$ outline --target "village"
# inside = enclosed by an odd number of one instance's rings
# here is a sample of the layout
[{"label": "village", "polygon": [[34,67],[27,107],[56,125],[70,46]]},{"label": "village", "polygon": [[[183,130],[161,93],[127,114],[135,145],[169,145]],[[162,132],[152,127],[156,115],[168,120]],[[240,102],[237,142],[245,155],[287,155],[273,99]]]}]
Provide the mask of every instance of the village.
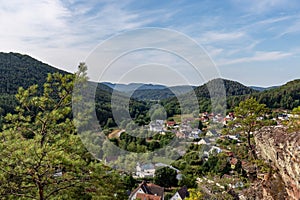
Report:
[{"label": "village", "polygon": [[[174,134],[178,138],[189,138],[192,148],[202,147],[201,158],[204,161],[208,161],[211,156],[216,156],[221,153],[227,156],[226,160],[230,165],[228,173],[223,175],[222,179],[208,176],[196,177],[196,183],[202,185],[203,189],[209,193],[213,193],[205,185],[211,185],[221,191],[229,188],[233,189],[237,188],[242,189],[247,186],[236,172],[238,170],[244,170],[250,180],[255,170],[246,160],[238,159],[236,155],[239,151],[236,147],[242,146],[247,141],[240,133],[234,134],[226,133],[222,130],[230,122],[235,120],[236,118],[233,112],[229,112],[224,118],[221,114],[216,114],[204,112],[199,115],[199,118],[189,117],[185,118],[181,121],[169,120],[158,120],[152,121],[149,125],[149,130],[163,135],[170,132]],[[163,167],[167,167],[175,170],[177,174],[176,179],[180,181],[183,175],[180,170],[170,165],[166,165],[162,163],[145,163],[147,164],[137,163],[135,172],[132,176],[136,179],[143,180],[151,180],[147,182],[143,181],[137,188],[131,192],[129,199],[131,200],[136,199],[159,200],[164,199],[164,188],[158,185],[151,183],[151,181],[155,176],[156,169]],[[287,121],[294,115],[283,112],[275,114],[276,117],[268,116],[273,125],[280,126]],[[182,200],[189,196],[188,188],[185,184],[175,192],[173,196],[168,198],[172,200]],[[259,177],[263,178],[266,174],[258,174]],[[240,199],[245,199],[243,196],[239,196]],[[195,121],[199,123],[195,127]],[[239,155],[239,158],[244,157]]]}]

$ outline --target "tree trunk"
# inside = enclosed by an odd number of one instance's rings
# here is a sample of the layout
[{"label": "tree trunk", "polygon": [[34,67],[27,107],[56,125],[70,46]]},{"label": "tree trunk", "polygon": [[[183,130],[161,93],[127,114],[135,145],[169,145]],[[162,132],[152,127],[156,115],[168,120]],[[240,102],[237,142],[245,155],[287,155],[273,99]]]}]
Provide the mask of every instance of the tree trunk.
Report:
[{"label": "tree trunk", "polygon": [[40,183],[38,185],[39,197],[40,200],[44,200],[44,196],[43,187]]},{"label": "tree trunk", "polygon": [[254,159],[258,159],[257,155],[256,154],[255,150],[251,144],[251,136],[249,131],[247,134],[248,145],[248,149],[249,148]]}]

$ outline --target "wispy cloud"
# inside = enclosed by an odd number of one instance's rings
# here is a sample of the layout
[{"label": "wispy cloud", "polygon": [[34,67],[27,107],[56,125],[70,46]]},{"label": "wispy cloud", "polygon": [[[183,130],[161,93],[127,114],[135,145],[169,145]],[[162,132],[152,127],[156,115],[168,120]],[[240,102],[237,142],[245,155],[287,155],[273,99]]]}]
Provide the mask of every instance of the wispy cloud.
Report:
[{"label": "wispy cloud", "polygon": [[[29,0],[21,2],[16,0],[0,2],[0,42],[1,44],[0,51],[11,51],[11,49],[17,49],[21,52],[27,52],[30,48],[30,54],[42,59],[47,56],[41,52],[69,52],[77,49],[78,53],[70,55],[62,54],[60,58],[55,59],[51,64],[57,66],[61,66],[61,62],[64,58],[64,66],[68,66],[68,70],[74,69],[74,60],[78,59],[71,56],[80,54],[82,59],[100,42],[115,34],[123,31],[145,26],[158,19],[154,17],[147,17],[148,12],[132,12],[124,8],[131,2],[129,1],[115,2],[103,1],[99,4],[98,1],[84,2],[80,3],[71,1],[67,2],[63,2],[58,0],[53,0],[39,1]],[[83,56],[79,52],[83,49],[88,49]],[[163,13],[161,10],[156,13]],[[169,17],[170,13],[164,16]],[[153,16],[155,11],[151,11]]]},{"label": "wispy cloud", "polygon": [[269,12],[277,10],[281,10],[290,8],[298,4],[299,2],[296,0],[288,0],[290,1],[282,0],[237,0],[231,0],[232,4],[236,6],[240,9],[244,11],[249,12],[253,14],[260,14]]},{"label": "wispy cloud", "polygon": [[236,40],[240,39],[245,36],[245,33],[243,32],[218,32],[210,31],[205,33],[198,39],[201,41],[207,43],[219,42],[221,41],[226,42],[234,40]]},{"label": "wispy cloud", "polygon": [[[299,46],[298,34],[300,33],[300,2],[296,0],[242,0],[214,1],[189,1],[185,0],[173,2],[163,1],[159,3],[150,1],[124,0],[120,1],[114,0],[92,0],[88,1],[70,0],[45,0],[41,1],[29,0],[20,1],[16,0],[5,1],[0,0],[0,51],[15,51],[28,54],[55,66],[62,67],[69,71],[75,71],[78,62],[84,60],[89,53],[101,42],[118,33],[137,28],[149,27],[158,27],[174,29],[183,32],[205,47],[210,56],[227,70],[236,64],[247,63],[249,67],[261,61],[267,66],[273,65],[275,60],[285,61],[287,65],[295,65],[299,62],[296,58],[300,53],[292,50]],[[159,38],[161,42],[166,38]],[[235,74],[235,72],[228,72],[228,74]]]},{"label": "wispy cloud", "polygon": [[293,22],[293,23],[286,28],[277,36],[278,38],[283,36],[287,34],[296,34],[300,33],[300,15],[299,18],[294,21]]},{"label": "wispy cloud", "polygon": [[262,52],[258,51],[260,52],[255,52],[255,54],[253,56],[237,58],[235,59],[221,60],[217,61],[218,65],[220,66],[236,64],[254,62],[269,61],[273,61],[278,60],[289,57],[293,55],[293,53],[287,53],[278,51]]}]

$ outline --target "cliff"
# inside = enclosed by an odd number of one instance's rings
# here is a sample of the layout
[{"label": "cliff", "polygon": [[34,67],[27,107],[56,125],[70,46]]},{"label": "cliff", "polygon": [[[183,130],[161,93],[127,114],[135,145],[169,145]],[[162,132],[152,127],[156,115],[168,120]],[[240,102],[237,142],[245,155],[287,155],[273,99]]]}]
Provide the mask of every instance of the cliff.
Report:
[{"label": "cliff", "polygon": [[257,184],[257,189],[260,189],[262,194],[261,198],[266,199],[275,199],[273,200],[282,199],[300,200],[300,132],[295,132],[291,133],[286,130],[286,128],[280,127],[265,127],[255,133],[254,132],[254,137],[256,145],[256,149],[259,157],[267,162],[274,169],[269,174],[265,175],[264,179],[258,186]]}]

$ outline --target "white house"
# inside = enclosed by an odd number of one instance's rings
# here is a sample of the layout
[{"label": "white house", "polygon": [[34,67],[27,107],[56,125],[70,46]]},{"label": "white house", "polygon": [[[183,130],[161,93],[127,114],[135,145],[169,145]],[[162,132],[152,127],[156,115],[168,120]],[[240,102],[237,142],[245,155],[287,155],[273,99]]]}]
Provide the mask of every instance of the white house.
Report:
[{"label": "white house", "polygon": [[188,198],[189,194],[188,190],[186,186],[184,186],[174,194],[170,199],[171,200],[184,200],[187,196]]},{"label": "white house", "polygon": [[141,163],[137,163],[136,170],[136,176],[140,178],[153,178],[155,174],[155,167],[154,165],[150,163],[142,165],[139,164]]},{"label": "white house", "polygon": [[202,138],[201,140],[196,143],[199,145],[210,145],[211,142],[210,141],[208,138]]},{"label": "white house", "polygon": [[150,126],[150,131],[157,132],[161,132],[163,131],[163,127],[164,121],[162,120],[156,120],[152,122],[148,125]]},{"label": "white house", "polygon": [[212,146],[208,152],[210,154],[214,153],[215,152],[218,154],[222,152],[222,151],[219,147],[213,146]]},{"label": "white house", "polygon": [[208,132],[207,130],[206,136],[212,137],[216,137],[219,136],[219,135],[216,130],[209,130]]}]

